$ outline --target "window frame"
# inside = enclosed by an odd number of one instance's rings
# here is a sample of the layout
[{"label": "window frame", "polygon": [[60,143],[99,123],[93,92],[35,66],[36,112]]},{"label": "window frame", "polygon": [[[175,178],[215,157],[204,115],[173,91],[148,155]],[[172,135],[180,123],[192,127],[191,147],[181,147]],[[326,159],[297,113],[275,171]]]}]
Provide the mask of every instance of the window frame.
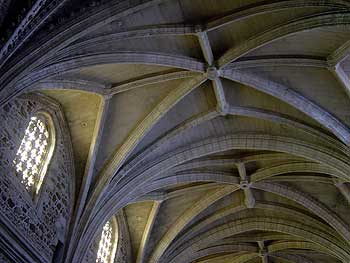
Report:
[{"label": "window frame", "polygon": [[[112,218],[105,222],[105,223],[102,228],[101,234],[102,235],[103,228],[107,222],[109,222],[111,223],[112,231],[112,238],[111,243],[112,241],[112,246],[110,254],[109,262],[106,263],[114,263],[117,250],[119,234],[118,229],[118,224],[116,219],[114,215]],[[99,263],[97,261],[97,255],[100,248],[100,241],[102,237],[101,235],[99,239],[98,242],[98,244],[96,252],[95,263]]]},{"label": "window frame", "polygon": [[42,121],[46,126],[47,130],[49,134],[48,148],[39,172],[37,181],[34,184],[35,189],[31,192],[27,190],[25,186],[21,181],[20,177],[14,166],[16,176],[15,177],[18,181],[24,191],[30,198],[33,202],[37,204],[39,200],[44,186],[47,178],[47,174],[56,146],[56,131],[53,119],[51,115],[47,111],[43,110],[39,110],[30,115],[27,121],[23,131],[23,135],[21,140],[18,146],[15,154],[13,160],[17,157],[17,153],[22,143],[24,136],[24,134],[27,129],[32,118],[36,117]]}]

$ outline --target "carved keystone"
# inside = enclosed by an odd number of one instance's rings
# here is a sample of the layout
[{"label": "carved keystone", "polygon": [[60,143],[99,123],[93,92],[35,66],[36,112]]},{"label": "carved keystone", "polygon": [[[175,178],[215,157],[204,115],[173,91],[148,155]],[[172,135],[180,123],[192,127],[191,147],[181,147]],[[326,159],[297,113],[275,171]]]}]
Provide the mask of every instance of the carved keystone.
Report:
[{"label": "carved keystone", "polygon": [[240,183],[240,188],[243,189],[249,189],[250,187],[250,182],[249,184],[248,180],[241,180]]},{"label": "carved keystone", "polygon": [[207,78],[210,80],[214,80],[218,78],[219,77],[219,73],[216,67],[211,66],[207,68]]}]

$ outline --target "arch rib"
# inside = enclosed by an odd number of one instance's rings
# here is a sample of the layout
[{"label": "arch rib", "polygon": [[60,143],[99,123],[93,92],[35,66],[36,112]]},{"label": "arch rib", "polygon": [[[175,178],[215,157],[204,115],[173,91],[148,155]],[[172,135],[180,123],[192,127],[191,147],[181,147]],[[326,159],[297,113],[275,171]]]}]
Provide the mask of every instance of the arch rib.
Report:
[{"label": "arch rib", "polygon": [[[168,262],[172,263],[179,262],[190,257],[194,253],[211,244],[215,244],[216,241],[223,239],[227,237],[251,231],[261,230],[262,231],[270,231],[283,233],[299,237],[316,244],[320,246],[334,256],[344,262],[348,262],[350,255],[349,253],[345,251],[336,244],[330,241],[319,231],[307,225],[287,220],[267,217],[264,218],[260,217],[253,217],[249,218],[245,218],[233,221],[210,230],[203,234],[193,239],[193,243],[184,250],[179,253]],[[155,262],[150,261],[151,263]]]},{"label": "arch rib", "polygon": [[267,31],[261,34],[256,37],[250,39],[238,46],[232,48],[227,51],[218,59],[217,64],[221,69],[223,68],[231,62],[256,49],[267,44],[284,37],[295,33],[316,28],[328,26],[342,25],[346,25],[350,24],[350,14],[343,12],[329,14],[327,13],[321,15],[303,18],[281,25],[276,26],[274,29]]},{"label": "arch rib", "polygon": [[342,221],[335,213],[331,211],[324,205],[322,203],[301,191],[285,185],[274,183],[257,182],[259,183],[253,183],[251,187],[273,193],[287,198],[296,202],[300,204],[327,222],[331,226],[350,244],[350,230],[349,226]]},{"label": "arch rib", "polygon": [[89,66],[93,66],[105,64],[121,63],[122,64],[146,64],[179,68],[196,72],[204,72],[205,68],[204,63],[189,57],[158,53],[132,52],[115,52],[113,53],[105,53],[89,54],[82,56],[70,57],[69,60],[62,61],[33,72],[17,83],[13,82],[6,86],[13,86],[13,89],[5,89],[0,92],[0,105],[4,103],[10,99],[12,95],[23,91],[32,87],[37,82],[46,78],[51,77],[76,69]]},{"label": "arch rib", "polygon": [[319,106],[306,98],[299,93],[283,85],[261,77],[245,72],[229,70],[222,71],[222,76],[226,78],[240,83],[246,85],[275,97],[291,105],[317,121],[326,128],[330,130],[334,134],[343,142],[348,145],[350,142],[350,131],[348,127],[344,125],[341,121]]}]

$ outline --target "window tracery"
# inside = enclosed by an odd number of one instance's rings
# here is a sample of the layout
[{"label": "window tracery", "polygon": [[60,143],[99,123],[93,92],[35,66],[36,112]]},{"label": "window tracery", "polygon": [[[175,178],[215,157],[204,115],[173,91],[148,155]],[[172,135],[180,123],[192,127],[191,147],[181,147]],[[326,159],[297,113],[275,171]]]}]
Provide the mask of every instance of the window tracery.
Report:
[{"label": "window tracery", "polygon": [[21,182],[29,193],[33,196],[38,193],[45,175],[47,166],[50,158],[50,147],[52,147],[52,135],[49,130],[48,123],[45,117],[40,115],[36,115],[31,117],[30,121],[25,131],[25,133],[17,152],[13,162],[14,167]]},{"label": "window tracery", "polygon": [[111,263],[114,261],[114,257],[116,245],[116,229],[115,224],[112,219],[108,221],[107,221],[102,230],[101,238],[100,239],[97,253],[96,262],[97,263]]}]

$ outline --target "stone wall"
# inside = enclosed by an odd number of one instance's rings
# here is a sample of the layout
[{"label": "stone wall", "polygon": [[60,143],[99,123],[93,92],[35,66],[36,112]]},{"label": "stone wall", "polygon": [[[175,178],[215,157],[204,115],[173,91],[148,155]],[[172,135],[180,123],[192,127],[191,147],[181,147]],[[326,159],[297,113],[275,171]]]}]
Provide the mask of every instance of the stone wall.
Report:
[{"label": "stone wall", "polygon": [[[73,202],[74,172],[71,144],[69,136],[69,132],[64,121],[63,115],[58,105],[48,98],[38,94],[33,94],[20,97],[10,102],[0,110],[0,124],[1,122],[0,139],[0,217],[19,238],[23,243],[28,245],[27,249],[34,252],[42,262],[51,262],[54,251],[58,240],[64,243],[70,220]],[[56,137],[54,151],[39,194],[35,202],[18,179],[12,163],[22,139],[30,118],[38,111],[46,111],[52,118],[54,125]]]}]

